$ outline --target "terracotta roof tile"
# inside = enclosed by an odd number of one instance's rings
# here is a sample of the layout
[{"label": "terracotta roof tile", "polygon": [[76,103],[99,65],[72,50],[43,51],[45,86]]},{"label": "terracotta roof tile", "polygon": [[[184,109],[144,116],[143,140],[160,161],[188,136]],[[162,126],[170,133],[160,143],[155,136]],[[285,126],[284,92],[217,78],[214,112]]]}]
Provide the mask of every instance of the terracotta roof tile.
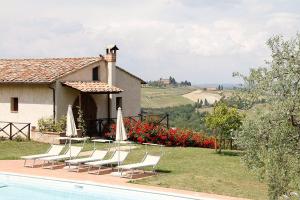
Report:
[{"label": "terracotta roof tile", "polygon": [[83,57],[81,58],[58,58],[36,59],[0,59],[0,83],[8,82],[9,83],[13,82],[18,83],[50,83],[63,76],[67,74],[82,68],[88,65],[98,61],[102,58],[98,57]]},{"label": "terracotta roof tile", "polygon": [[114,86],[110,86],[106,83],[101,82],[97,81],[98,82],[93,81],[89,82],[77,81],[65,81],[67,82],[62,82],[63,85],[76,89],[82,92],[93,93],[119,93],[123,91],[123,90],[119,88]]}]

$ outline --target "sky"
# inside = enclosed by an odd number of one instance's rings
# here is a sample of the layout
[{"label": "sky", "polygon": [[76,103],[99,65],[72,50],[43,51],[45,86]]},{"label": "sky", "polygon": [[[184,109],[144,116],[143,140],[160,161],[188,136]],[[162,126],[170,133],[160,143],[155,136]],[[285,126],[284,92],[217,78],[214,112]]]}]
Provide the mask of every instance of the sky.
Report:
[{"label": "sky", "polygon": [[117,64],[147,81],[174,76],[178,81],[189,80],[194,84],[217,83],[237,83],[241,81],[232,77],[232,72],[248,73],[250,68],[263,66],[265,60],[269,59],[270,52],[266,45],[267,39],[278,34],[282,35],[287,39],[295,36],[300,29],[300,1],[295,0],[180,0],[59,0],[0,0],[0,58],[29,58],[98,56],[105,53],[105,47],[110,44],[116,44],[119,48]]}]

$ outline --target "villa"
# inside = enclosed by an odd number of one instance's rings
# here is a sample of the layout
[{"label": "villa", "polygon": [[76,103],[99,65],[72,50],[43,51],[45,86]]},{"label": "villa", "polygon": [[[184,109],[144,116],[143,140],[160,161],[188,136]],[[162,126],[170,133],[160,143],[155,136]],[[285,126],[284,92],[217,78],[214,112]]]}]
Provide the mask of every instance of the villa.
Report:
[{"label": "villa", "polygon": [[[116,64],[118,46],[112,45],[107,47],[105,56],[93,57],[69,58],[24,59],[0,59],[0,121],[30,123],[33,128],[36,127],[39,119],[51,117],[56,121],[66,114],[68,105],[73,105],[73,113],[76,120],[78,116],[78,107],[84,112],[84,119],[91,122],[100,118],[116,118],[117,107],[123,107],[123,116],[135,116],[140,114],[141,108],[140,102],[141,96],[141,84],[146,83],[142,79],[128,72]],[[95,129],[95,124],[88,123],[90,131]]]}]

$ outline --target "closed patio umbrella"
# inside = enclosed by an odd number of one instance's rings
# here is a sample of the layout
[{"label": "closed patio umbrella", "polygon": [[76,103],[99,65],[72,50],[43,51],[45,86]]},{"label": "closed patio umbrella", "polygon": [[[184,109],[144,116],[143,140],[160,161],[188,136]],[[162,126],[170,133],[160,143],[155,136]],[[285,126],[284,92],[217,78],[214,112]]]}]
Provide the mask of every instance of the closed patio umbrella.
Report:
[{"label": "closed patio umbrella", "polygon": [[[121,108],[118,108],[117,116],[116,131],[116,141],[118,145],[118,166],[120,166],[120,142],[123,141],[127,140],[127,135],[123,120]],[[116,173],[112,174],[114,175],[120,176],[119,168],[118,167],[118,171],[117,175]]]},{"label": "closed patio umbrella", "polygon": [[69,104],[67,112],[66,125],[66,136],[69,137],[70,142],[69,140],[70,156],[70,160],[71,158],[71,137],[73,137],[77,136],[77,131],[75,122],[72,110],[72,106],[70,105]]},{"label": "closed patio umbrella", "polygon": [[118,108],[117,116],[116,133],[116,141],[118,141],[118,142],[127,140],[127,135],[124,124],[122,114],[121,108]]}]

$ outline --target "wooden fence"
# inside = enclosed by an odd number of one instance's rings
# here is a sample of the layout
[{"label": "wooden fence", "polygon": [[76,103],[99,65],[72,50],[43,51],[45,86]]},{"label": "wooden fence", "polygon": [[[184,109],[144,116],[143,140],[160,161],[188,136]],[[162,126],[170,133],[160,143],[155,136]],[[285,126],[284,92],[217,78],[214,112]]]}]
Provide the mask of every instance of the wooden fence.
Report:
[{"label": "wooden fence", "polygon": [[9,138],[11,140],[16,137],[19,136],[27,138],[29,141],[30,139],[30,132],[31,124],[29,123],[10,122],[8,122],[0,121],[0,136]]},{"label": "wooden fence", "polygon": [[141,121],[145,121],[153,123],[153,124],[157,125],[166,126],[164,127],[169,128],[169,114],[167,113],[165,114],[140,114]]}]

